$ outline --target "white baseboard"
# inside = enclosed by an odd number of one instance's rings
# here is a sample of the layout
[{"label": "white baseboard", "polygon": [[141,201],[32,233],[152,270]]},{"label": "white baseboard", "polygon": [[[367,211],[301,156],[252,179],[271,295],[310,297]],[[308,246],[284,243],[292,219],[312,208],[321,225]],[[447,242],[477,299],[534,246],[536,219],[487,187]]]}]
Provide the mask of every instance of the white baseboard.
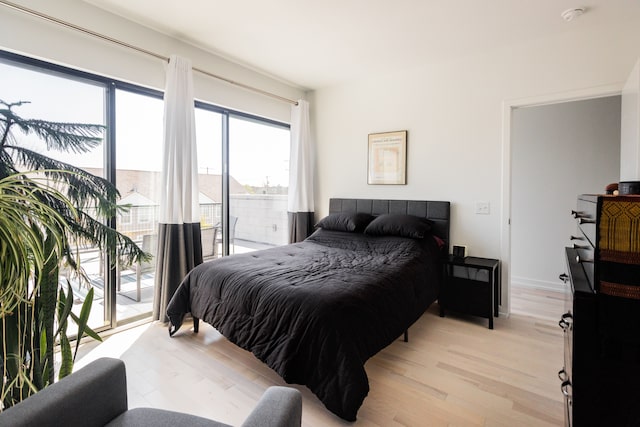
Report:
[{"label": "white baseboard", "polygon": [[556,291],[561,292],[565,291],[564,285],[558,280],[553,282],[521,277],[516,276],[512,276],[511,281],[511,287],[532,288],[543,289]]}]

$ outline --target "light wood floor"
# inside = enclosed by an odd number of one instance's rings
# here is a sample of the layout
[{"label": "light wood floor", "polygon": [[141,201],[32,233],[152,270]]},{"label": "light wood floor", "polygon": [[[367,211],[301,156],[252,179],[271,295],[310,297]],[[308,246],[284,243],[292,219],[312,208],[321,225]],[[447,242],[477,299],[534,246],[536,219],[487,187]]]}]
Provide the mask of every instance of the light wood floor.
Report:
[{"label": "light wood floor", "polygon": [[[451,315],[440,319],[436,302],[409,331],[409,343],[399,339],[367,362],[366,367],[371,389],[354,423],[348,423],[331,414],[306,387],[293,385],[303,394],[303,426],[510,426],[562,426],[563,408],[557,372],[562,366],[563,350],[562,334],[557,322],[563,310],[562,295],[548,291],[513,289],[512,305],[516,308],[510,317],[495,319],[495,330],[488,330],[486,319]],[[174,338],[169,338],[166,327],[160,324],[147,324],[112,336],[99,345],[86,346],[77,368],[100,356],[118,357],[125,361],[127,368],[129,405],[163,408],[195,414],[239,426],[267,387],[273,385],[286,385],[281,378],[252,355],[229,342],[210,326],[201,324],[200,333],[195,334],[185,325]]]}]

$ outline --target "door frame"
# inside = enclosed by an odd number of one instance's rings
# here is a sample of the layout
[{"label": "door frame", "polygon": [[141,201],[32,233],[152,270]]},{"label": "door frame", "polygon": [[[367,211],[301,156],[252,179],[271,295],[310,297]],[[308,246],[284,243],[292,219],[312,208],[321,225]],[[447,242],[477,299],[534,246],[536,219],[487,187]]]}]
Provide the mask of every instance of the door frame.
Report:
[{"label": "door frame", "polygon": [[524,107],[539,106],[619,95],[622,93],[622,84],[613,84],[589,88],[543,95],[502,100],[502,141],[501,160],[502,166],[501,179],[500,239],[502,298],[499,314],[509,316],[511,309],[511,228],[510,224],[511,214],[511,188],[512,184],[511,155],[511,143],[512,114],[514,109]]}]

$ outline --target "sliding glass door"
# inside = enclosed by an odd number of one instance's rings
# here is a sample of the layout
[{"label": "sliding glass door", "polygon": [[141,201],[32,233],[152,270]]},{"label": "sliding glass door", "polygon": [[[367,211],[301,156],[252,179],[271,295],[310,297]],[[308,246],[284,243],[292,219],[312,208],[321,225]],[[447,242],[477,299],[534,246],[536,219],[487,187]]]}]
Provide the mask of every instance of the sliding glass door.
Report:
[{"label": "sliding glass door", "polygon": [[[75,296],[74,311],[78,312],[89,289],[93,288],[95,296],[89,324],[93,329],[100,330],[151,317],[154,290],[163,130],[163,100],[160,92],[0,51],[0,99],[8,103],[28,101],[14,110],[23,117],[63,122],[100,124],[106,126],[103,141],[87,153],[53,152],[34,136],[20,135],[19,142],[37,151],[104,178],[115,184],[121,195],[119,204],[123,209],[116,217],[101,219],[132,239],[154,258],[148,262],[110,267],[101,250],[88,242],[74,241],[86,281],[78,280],[77,275],[60,275],[60,286],[65,288],[68,277]],[[288,239],[287,201],[289,147],[289,127],[285,124],[226,109],[197,101],[196,106],[196,131],[198,150],[202,243],[205,262],[227,254],[239,253],[286,244]]]},{"label": "sliding glass door", "polygon": [[222,113],[202,108],[197,108],[195,112],[198,165],[199,197],[201,221],[202,245],[203,258],[205,262],[223,255],[222,207],[224,202],[223,190],[222,143],[223,138],[222,127]]},{"label": "sliding glass door", "polygon": [[115,94],[115,121],[116,125],[115,140],[115,183],[121,195],[119,205],[128,209],[116,217],[116,229],[131,238],[146,252],[152,255],[151,260],[130,265],[118,265],[116,277],[116,318],[118,324],[148,317],[152,310],[155,280],[155,258],[157,250],[158,214],[160,195],[159,190],[162,161],[163,127],[163,102],[161,98],[142,93],[116,89]]},{"label": "sliding glass door", "polygon": [[[101,177],[113,180],[121,195],[119,205],[128,209],[118,215],[114,223],[117,230],[133,239],[144,250],[155,256],[154,237],[157,229],[158,189],[162,141],[163,105],[160,92],[153,95],[117,89],[109,83],[86,79],[78,75],[7,61],[0,61],[0,99],[8,103],[23,101],[29,102],[15,108],[15,112],[25,118],[72,123],[89,123],[105,125],[112,134],[113,148],[106,143],[109,139],[105,133],[103,142],[88,152],[78,153],[49,151],[45,144],[33,135],[20,135],[17,143]],[[131,265],[118,264],[113,281],[104,255],[100,249],[87,241],[74,241],[72,249],[78,253],[84,280],[64,269],[60,277],[60,286],[65,287],[68,279],[72,287],[75,302],[73,310],[78,314],[88,290],[94,288],[94,297],[89,326],[98,330],[111,327],[150,316],[153,293],[155,261]],[[115,166],[115,173],[110,177],[106,172]]]},{"label": "sliding glass door", "polygon": [[229,253],[241,253],[281,245],[288,243],[287,197],[289,166],[289,129],[283,125],[241,116],[229,116]]}]

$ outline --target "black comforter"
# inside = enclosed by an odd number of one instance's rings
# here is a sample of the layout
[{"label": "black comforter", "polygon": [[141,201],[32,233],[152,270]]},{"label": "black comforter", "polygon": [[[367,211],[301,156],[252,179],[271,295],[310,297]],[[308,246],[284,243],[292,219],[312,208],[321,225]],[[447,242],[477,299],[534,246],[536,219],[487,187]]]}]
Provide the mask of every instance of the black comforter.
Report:
[{"label": "black comforter", "polygon": [[179,328],[186,312],[209,323],[232,342],[249,351],[277,372],[288,383],[304,384],[317,395],[329,410],[346,420],[355,420],[357,412],[369,390],[364,364],[372,356],[395,340],[416,320],[437,297],[440,280],[437,245],[432,238],[414,239],[395,237],[373,237],[358,233],[318,230],[302,243],[222,258],[196,267],[187,276],[168,305],[167,314],[174,329]]}]

